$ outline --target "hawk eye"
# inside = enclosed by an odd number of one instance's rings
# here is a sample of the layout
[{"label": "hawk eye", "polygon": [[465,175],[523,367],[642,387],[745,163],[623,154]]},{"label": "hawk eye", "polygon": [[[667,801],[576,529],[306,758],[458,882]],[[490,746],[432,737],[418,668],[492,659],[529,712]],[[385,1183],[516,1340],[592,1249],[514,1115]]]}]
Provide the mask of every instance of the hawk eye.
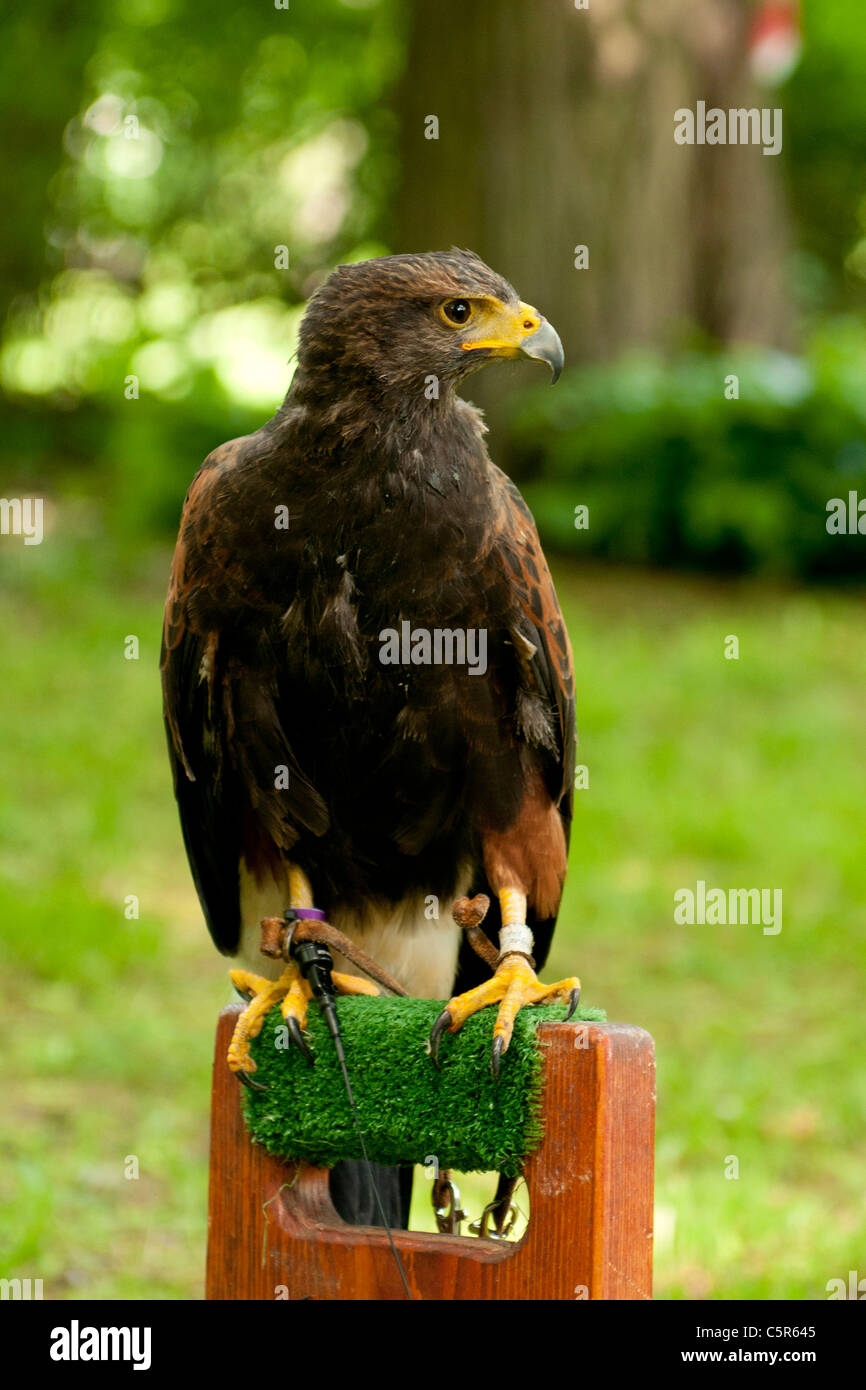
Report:
[{"label": "hawk eye", "polygon": [[471,316],[472,312],[471,304],[466,299],[454,299],[446,302],[442,307],[442,314],[450,323],[461,325],[467,322]]}]

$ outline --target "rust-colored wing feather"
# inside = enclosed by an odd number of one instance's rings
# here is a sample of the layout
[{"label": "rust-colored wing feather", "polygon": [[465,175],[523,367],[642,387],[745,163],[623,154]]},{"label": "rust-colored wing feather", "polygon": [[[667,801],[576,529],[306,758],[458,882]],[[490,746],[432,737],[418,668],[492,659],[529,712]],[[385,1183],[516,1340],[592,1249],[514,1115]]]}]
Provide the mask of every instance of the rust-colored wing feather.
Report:
[{"label": "rust-colored wing feather", "polygon": [[519,656],[531,672],[538,691],[556,715],[555,749],[545,761],[545,779],[549,790],[562,815],[567,834],[572,816],[576,737],[575,688],[571,646],[552,579],[533,518],[518,489],[502,471],[493,467],[497,509],[495,549],[507,573],[519,616],[517,633],[513,633]]},{"label": "rust-colored wing feather", "polygon": [[[494,505],[494,537],[487,570],[493,584],[504,574],[512,597],[512,625],[510,635],[521,671],[524,738],[530,746],[528,754],[541,775],[549,797],[558,808],[567,845],[572,820],[576,738],[575,694],[571,647],[552,580],[531,513],[515,485],[498,467],[489,465]],[[539,970],[546,961],[556,922],[555,914],[541,920],[530,902],[527,915],[534,937],[534,954]],[[484,968],[463,942],[456,992],[469,988],[484,979]],[[501,923],[499,905],[494,895],[485,924],[485,931],[495,942]],[[479,873],[473,881],[472,892],[492,893],[486,875]]]}]

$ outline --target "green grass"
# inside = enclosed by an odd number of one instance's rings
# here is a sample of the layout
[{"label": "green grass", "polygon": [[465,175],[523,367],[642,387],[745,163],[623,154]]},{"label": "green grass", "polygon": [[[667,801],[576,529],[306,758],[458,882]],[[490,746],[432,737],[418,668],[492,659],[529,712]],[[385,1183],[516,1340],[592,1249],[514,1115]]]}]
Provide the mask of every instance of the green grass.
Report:
[{"label": "green grass", "polygon": [[[548,978],[575,972],[584,978],[584,1002],[652,1031],[659,1051],[656,1290],[661,1297],[824,1297],[827,1280],[866,1268],[866,1218],[862,1198],[866,1143],[866,1045],[863,1040],[865,856],[863,852],[866,644],[862,596],[712,584],[645,574],[573,569],[558,574],[578,669],[580,760],[589,768],[589,788],[578,793],[569,882]],[[12,599],[4,625],[0,802],[0,943],[6,986],[4,1127],[0,1139],[1,1274],[43,1278],[46,1297],[198,1297],[203,1287],[209,1074],[215,1013],[230,996],[225,962],[211,949],[190,884],[172,798],[161,725],[157,671],[159,616],[169,557],[162,552],[135,566],[100,537],[50,535],[38,549],[2,539],[0,579]],[[783,889],[783,930],[766,937],[759,926],[677,926],[672,894],[701,878],[710,886]],[[123,659],[127,634],[140,638],[140,660]],[[740,660],[724,660],[724,638],[739,636]],[[139,919],[124,915],[128,896],[139,898]]]}]

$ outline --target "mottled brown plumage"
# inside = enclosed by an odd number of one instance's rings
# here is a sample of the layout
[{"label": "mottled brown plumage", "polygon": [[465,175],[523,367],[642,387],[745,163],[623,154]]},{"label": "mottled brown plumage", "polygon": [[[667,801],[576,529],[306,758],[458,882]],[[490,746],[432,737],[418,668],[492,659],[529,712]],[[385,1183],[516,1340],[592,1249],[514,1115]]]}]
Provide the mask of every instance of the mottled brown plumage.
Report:
[{"label": "mottled brown plumage", "polygon": [[[395,257],[339,268],[313,297],[302,324],[296,374],[282,408],[259,432],[216,448],[196,476],[185,503],[166,609],[162,668],[169,744],[186,847],[208,925],[221,951],[237,951],[240,926],[238,859],[262,875],[288,855],[306,871],[324,911],[362,910],[368,900],[396,903],[415,893],[437,895],[446,910],[467,870],[473,892],[496,892],[510,870],[524,876],[538,964],[546,957],[563,881],[574,766],[574,691],[568,638],[532,517],[516,488],[488,457],[481,414],[455,394],[461,379],[498,352],[484,347],[464,351],[467,334],[442,320],[442,305],[457,296],[517,316],[523,309],[513,289],[471,253]],[[486,629],[487,674],[475,676],[457,665],[382,665],[380,633],[407,620],[413,629]],[[460,988],[477,980],[484,967],[466,951]],[[288,790],[275,786],[275,768],[288,768]],[[275,525],[279,508],[288,508],[288,530]],[[485,930],[496,938],[495,899]]]}]

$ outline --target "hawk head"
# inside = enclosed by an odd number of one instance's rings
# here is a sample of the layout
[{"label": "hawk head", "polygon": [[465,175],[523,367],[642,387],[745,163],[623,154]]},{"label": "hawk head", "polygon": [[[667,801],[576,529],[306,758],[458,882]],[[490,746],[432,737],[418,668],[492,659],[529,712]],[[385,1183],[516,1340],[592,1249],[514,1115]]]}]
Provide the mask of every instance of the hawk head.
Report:
[{"label": "hawk head", "polygon": [[432,376],[447,388],[492,359],[525,357],[547,362],[555,382],[564,364],[563,346],[555,330],[536,309],[520,300],[513,287],[472,252],[455,249],[449,252],[391,256],[338,267],[312,297],[301,325],[298,358],[302,371],[345,382],[365,382],[374,389],[413,391],[424,387]]}]

